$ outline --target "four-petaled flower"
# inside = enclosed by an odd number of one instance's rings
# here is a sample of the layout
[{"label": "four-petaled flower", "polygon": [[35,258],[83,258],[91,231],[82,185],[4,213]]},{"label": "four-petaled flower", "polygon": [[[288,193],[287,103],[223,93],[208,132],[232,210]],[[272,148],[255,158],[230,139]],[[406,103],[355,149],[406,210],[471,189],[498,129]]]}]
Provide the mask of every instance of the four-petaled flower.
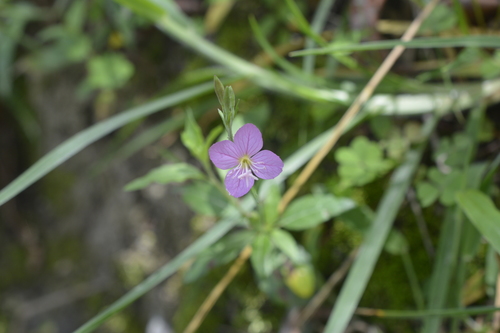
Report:
[{"label": "four-petaled flower", "polygon": [[225,180],[225,186],[230,195],[236,197],[240,197],[248,193],[258,178],[267,179],[272,179],[278,176],[282,171],[284,165],[281,159],[277,155],[270,151],[266,150],[260,151],[263,146],[262,134],[256,126],[250,123],[241,127],[234,136],[234,142],[227,140],[221,141],[214,144],[210,147],[209,152],[210,158],[216,167],[224,170],[231,169],[227,174]]}]

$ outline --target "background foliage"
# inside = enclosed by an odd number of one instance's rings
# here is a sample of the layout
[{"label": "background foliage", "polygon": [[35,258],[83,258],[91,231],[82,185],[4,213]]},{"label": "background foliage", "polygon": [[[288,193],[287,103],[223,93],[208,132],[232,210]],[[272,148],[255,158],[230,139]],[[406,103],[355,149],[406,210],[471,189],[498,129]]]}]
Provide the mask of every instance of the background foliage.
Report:
[{"label": "background foliage", "polygon": [[[500,5],[490,1],[442,1],[420,27],[416,38],[403,44],[408,48],[330,152],[283,212],[283,194],[296,183],[302,168],[327,141],[347,109],[415,17],[428,1],[319,1],[75,0],[3,1],[0,5],[0,216],[0,332],[155,332],[184,331],[213,287],[242,259],[236,276],[202,322],[198,332],[407,332],[491,332],[500,329],[499,294],[500,213],[498,184],[499,146]],[[234,129],[251,121],[263,131],[264,148],[276,152],[286,162],[282,175],[271,181],[258,181],[258,203],[249,195],[240,201],[228,196],[206,154],[212,142],[225,138],[217,110],[233,109],[237,100],[239,110]],[[232,87],[236,100],[214,93],[213,75]]]}]

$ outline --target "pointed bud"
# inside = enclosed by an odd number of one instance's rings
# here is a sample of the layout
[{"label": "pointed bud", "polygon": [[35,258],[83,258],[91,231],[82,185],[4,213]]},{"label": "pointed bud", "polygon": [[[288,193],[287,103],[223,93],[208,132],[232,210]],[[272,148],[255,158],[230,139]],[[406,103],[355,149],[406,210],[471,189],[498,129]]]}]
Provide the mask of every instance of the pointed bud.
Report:
[{"label": "pointed bud", "polygon": [[224,91],[225,91],[224,87],[222,83],[217,76],[214,76],[214,89],[220,104],[223,105],[224,97]]}]

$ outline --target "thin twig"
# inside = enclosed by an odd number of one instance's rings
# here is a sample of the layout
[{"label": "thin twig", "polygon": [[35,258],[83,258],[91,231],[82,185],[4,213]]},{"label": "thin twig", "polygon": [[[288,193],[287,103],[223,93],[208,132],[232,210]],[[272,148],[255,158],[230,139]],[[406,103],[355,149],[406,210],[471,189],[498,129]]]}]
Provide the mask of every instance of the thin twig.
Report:
[{"label": "thin twig", "polygon": [[[292,185],[283,196],[278,206],[278,210],[281,214],[309,178],[336,143],[345,129],[372,95],[375,89],[393,66],[395,62],[401,55],[405,49],[401,44],[392,49],[392,50],[353,103],[338,123],[330,138],[309,162]],[[432,11],[440,0],[433,0],[425,7],[419,15],[412,23],[401,39],[403,41],[410,41],[416,34],[422,23],[425,19]]]},{"label": "thin twig", "polygon": [[306,306],[300,315],[298,321],[299,327],[303,325],[316,311],[319,307],[327,298],[331,292],[334,287],[342,280],[347,273],[357,253],[357,249],[352,251],[348,258],[343,262],[339,269],[332,274],[327,281]]},{"label": "thin twig", "polygon": [[207,314],[211,309],[223,292],[241,269],[243,265],[248,259],[252,252],[251,246],[247,245],[241,252],[239,256],[230,268],[226,274],[218,283],[212,290],[208,296],[198,310],[186,328],[183,333],[193,333],[197,330]]}]

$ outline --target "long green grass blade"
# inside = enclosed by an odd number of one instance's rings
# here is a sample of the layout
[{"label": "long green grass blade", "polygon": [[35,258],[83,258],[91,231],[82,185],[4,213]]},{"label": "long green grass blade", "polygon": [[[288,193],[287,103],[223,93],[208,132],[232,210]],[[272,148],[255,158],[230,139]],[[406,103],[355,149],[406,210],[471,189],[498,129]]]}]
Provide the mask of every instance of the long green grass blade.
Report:
[{"label": "long green grass blade", "polygon": [[210,92],[213,88],[212,82],[203,84],[177,92],[154,101],[121,113],[106,120],[98,123],[78,133],[58,146],[39,160],[8,185],[0,191],[0,206],[51,171],[77,153],[89,145],[108,134],[130,122],[201,95]]},{"label": "long green grass blade", "polygon": [[172,275],[186,262],[217,241],[222,237],[238,223],[238,219],[228,219],[219,222],[207,232],[172,260],[116,301],[109,307],[87,322],[73,333],[87,333],[93,331],[113,315],[129,305]]},{"label": "long green grass blade", "polygon": [[406,48],[434,48],[457,47],[488,47],[497,48],[500,44],[500,37],[496,36],[482,35],[477,35],[473,36],[447,37],[439,37],[417,38],[407,42],[404,42],[400,40],[393,40],[366,42],[359,44],[345,44],[328,46],[328,47],[296,51],[290,53],[291,57],[310,55],[332,54],[336,52],[357,51],[362,51],[388,49],[394,48],[395,46],[402,45]]},{"label": "long green grass blade", "polygon": [[[443,308],[449,288],[450,280],[455,270],[456,261],[458,254],[462,223],[462,219],[456,219],[457,215],[456,207],[448,209],[445,217],[437,250],[436,260],[435,261],[428,291],[428,304],[427,306],[429,310],[437,310]],[[441,316],[434,316],[425,321],[421,331],[423,333],[437,332],[441,323]]]},{"label": "long green grass blade", "polygon": [[[405,161],[394,173],[391,179],[389,187],[382,198],[378,208],[373,222],[360,248],[359,253],[346,279],[325,329],[324,333],[340,333],[344,332],[353,314],[366,287],[393,223],[397,213],[404,199],[406,193],[409,187],[413,176],[418,166],[426,144],[422,143],[416,148],[408,153]],[[437,123],[437,117],[435,115],[426,122],[423,132],[423,136],[428,138]]]},{"label": "long green grass blade", "polygon": [[437,309],[431,310],[409,311],[388,310],[376,309],[367,309],[359,308],[356,314],[363,316],[375,316],[384,318],[403,319],[409,319],[413,318],[415,319],[435,316],[446,317],[450,317],[470,315],[485,314],[500,311],[500,307],[486,306],[479,307],[475,307],[452,309]]}]

